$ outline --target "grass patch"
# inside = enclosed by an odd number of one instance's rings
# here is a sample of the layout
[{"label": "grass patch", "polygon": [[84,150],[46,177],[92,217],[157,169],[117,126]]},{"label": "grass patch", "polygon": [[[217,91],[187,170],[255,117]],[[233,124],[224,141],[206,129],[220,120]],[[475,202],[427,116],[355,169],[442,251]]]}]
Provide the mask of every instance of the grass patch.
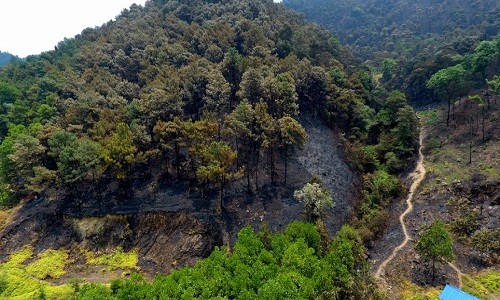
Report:
[{"label": "grass patch", "polygon": [[[61,251],[48,250],[40,254],[34,262],[27,266],[22,263],[33,256],[33,249],[27,246],[18,252],[11,255],[8,261],[0,265],[0,300],[25,300],[38,299],[42,292],[47,299],[59,300],[68,299],[73,295],[73,290],[70,285],[55,286],[46,281],[39,279],[29,272],[28,267],[32,272],[36,270],[37,275],[43,275],[44,262],[46,263],[57,259],[61,259]],[[61,264],[57,264],[57,268],[53,265],[48,267],[46,274],[56,274],[64,267],[65,261]]]},{"label": "grass patch", "polygon": [[420,287],[408,281],[405,281],[402,286],[402,291],[400,295],[400,299],[405,300],[420,300],[424,299],[431,300],[439,300],[439,295],[443,289],[440,287]]},{"label": "grass patch", "polygon": [[471,276],[463,276],[463,290],[482,299],[500,299],[500,271],[492,270],[488,270]]},{"label": "grass patch", "polygon": [[52,250],[50,249],[39,254],[38,255],[38,259],[34,262],[30,264],[26,267],[26,271],[31,275],[39,279],[58,278],[65,274],[66,272],[64,268],[68,261],[68,253],[64,250]]},{"label": "grass patch", "polygon": [[138,269],[137,265],[138,261],[138,253],[137,248],[129,252],[125,252],[122,248],[115,248],[114,252],[100,255],[96,255],[88,251],[84,252],[88,264],[93,265],[100,265],[107,266],[109,270],[124,269]]}]

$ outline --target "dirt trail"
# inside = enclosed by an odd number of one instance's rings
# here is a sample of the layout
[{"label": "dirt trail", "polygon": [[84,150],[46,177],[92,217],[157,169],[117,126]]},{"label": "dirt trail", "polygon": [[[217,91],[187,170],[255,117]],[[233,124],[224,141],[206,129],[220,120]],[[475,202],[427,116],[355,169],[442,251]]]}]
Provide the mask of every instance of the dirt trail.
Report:
[{"label": "dirt trail", "polygon": [[407,214],[409,214],[413,209],[413,203],[412,201],[416,190],[422,181],[425,177],[426,171],[424,164],[424,156],[422,152],[424,134],[422,129],[419,138],[419,158],[416,166],[413,172],[409,176],[412,182],[408,195],[406,199],[407,209],[400,215],[399,220],[404,236],[404,240],[397,247],[393,249],[389,257],[382,262],[379,266],[375,273],[375,278],[381,280],[385,281],[383,278],[383,273],[387,265],[395,258],[397,254],[402,248],[406,246],[411,239],[411,237],[408,232],[407,227],[404,220]]},{"label": "dirt trail", "polygon": [[457,274],[458,288],[462,288],[462,276],[464,276],[464,275],[461,271],[457,266],[450,262],[448,262],[448,264]]}]

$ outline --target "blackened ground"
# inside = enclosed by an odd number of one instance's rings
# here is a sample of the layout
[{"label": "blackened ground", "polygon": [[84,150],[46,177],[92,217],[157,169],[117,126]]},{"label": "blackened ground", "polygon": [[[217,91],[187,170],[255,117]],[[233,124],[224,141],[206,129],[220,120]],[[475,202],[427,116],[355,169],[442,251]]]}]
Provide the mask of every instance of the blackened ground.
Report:
[{"label": "blackened ground", "polygon": [[[193,263],[198,259],[206,256],[218,245],[228,244],[233,245],[240,229],[248,225],[258,228],[262,222],[266,222],[272,231],[282,230],[289,222],[302,219],[302,206],[293,197],[293,191],[302,188],[315,174],[321,178],[334,196],[335,207],[326,211],[325,218],[328,231],[333,234],[350,218],[359,180],[344,161],[339,139],[329,128],[313,117],[303,117],[301,121],[310,137],[303,150],[298,152],[298,157],[289,162],[287,185],[283,186],[283,163],[278,168],[279,180],[271,185],[265,171],[259,175],[259,188],[249,195],[245,180],[230,185],[225,193],[222,212],[217,211],[219,200],[217,191],[205,192],[203,198],[197,186],[175,179],[173,175],[165,174],[156,163],[156,168],[146,167],[139,171],[140,176],[121,183],[106,179],[96,186],[85,186],[64,194],[57,192],[52,193],[52,201],[47,195],[27,201],[19,210],[13,221],[0,232],[0,261],[5,260],[9,254],[17,251],[27,244],[33,245],[37,253],[49,248],[75,249],[81,247],[95,251],[110,249],[120,246],[127,250],[134,248],[139,249],[139,266],[150,275],[157,272],[166,273],[173,268]],[[255,188],[255,178],[251,181]]]}]

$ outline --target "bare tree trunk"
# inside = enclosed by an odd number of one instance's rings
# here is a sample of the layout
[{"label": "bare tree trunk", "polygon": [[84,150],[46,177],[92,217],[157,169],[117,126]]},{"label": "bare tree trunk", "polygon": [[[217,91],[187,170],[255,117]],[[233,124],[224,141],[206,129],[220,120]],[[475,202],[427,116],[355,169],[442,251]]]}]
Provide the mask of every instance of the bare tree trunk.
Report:
[{"label": "bare tree trunk", "polygon": [[471,116],[469,123],[470,124],[469,127],[470,131],[469,132],[469,164],[473,163],[472,162],[472,152],[473,134],[473,119]]},{"label": "bare tree trunk", "polygon": [[452,105],[452,120],[455,120],[455,103],[453,100]]},{"label": "bare tree trunk", "polygon": [[222,213],[223,203],[224,192],[225,184],[225,179],[226,178],[222,177],[221,181],[220,192],[220,196],[219,209]]},{"label": "bare tree trunk", "polygon": [[482,140],[484,143],[485,137],[485,116],[484,109],[483,107],[482,114]]},{"label": "bare tree trunk", "polygon": [[250,175],[251,171],[250,166],[251,161],[250,156],[250,145],[247,144],[247,152],[246,163],[247,161],[246,169],[247,187],[247,191],[250,195],[251,193],[251,184]]},{"label": "bare tree trunk", "polygon": [[433,283],[435,279],[435,262],[436,261],[432,260],[432,279]]},{"label": "bare tree trunk", "polygon": [[271,183],[273,183],[275,182],[275,178],[274,167],[275,169],[274,163],[273,150],[271,146],[270,145],[268,152],[270,167],[270,177]]},{"label": "bare tree trunk", "polygon": [[446,126],[449,126],[450,116],[451,102],[451,98],[448,98],[447,105],[447,113]]},{"label": "bare tree trunk", "polygon": [[258,151],[256,154],[255,172],[255,182],[256,190],[258,190],[259,189],[258,178],[259,164],[260,154]]},{"label": "bare tree trunk", "polygon": [[286,187],[287,182],[287,178],[288,162],[288,149],[285,149],[285,153],[284,170],[284,184]]}]

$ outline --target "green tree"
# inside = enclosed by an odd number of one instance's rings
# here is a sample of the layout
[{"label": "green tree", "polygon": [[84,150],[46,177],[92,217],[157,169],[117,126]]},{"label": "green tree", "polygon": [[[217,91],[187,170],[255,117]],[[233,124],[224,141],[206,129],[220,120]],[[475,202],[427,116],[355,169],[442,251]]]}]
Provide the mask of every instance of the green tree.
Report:
[{"label": "green tree", "polygon": [[306,217],[309,222],[315,222],[321,218],[325,209],[330,208],[334,206],[333,199],[329,191],[317,183],[308,183],[300,190],[296,190],[294,193],[295,200],[296,199],[304,205],[305,209],[305,213]]},{"label": "green tree", "polygon": [[101,151],[101,145],[93,141],[84,139],[77,139],[75,143],[64,148],[61,152],[57,163],[58,169],[64,181],[69,184],[72,184],[84,181],[88,176],[95,182],[98,173],[102,164],[100,155]]},{"label": "green tree", "polygon": [[254,125],[255,133],[254,137],[255,155],[255,184],[258,189],[258,178],[260,158],[260,149],[268,150],[269,158],[271,182],[274,182],[275,173],[274,169],[275,167],[274,152],[276,148],[277,139],[276,128],[276,120],[269,113],[267,103],[261,101],[255,105],[254,114],[255,120]]},{"label": "green tree", "polygon": [[[498,96],[500,93],[500,76],[495,75],[491,80],[487,80],[487,84],[490,91],[493,93],[494,97],[494,102],[496,105],[496,100]],[[488,98],[488,109],[490,108],[490,104],[489,97]]]},{"label": "green tree", "polygon": [[8,130],[8,121],[6,115],[10,106],[19,98],[20,94],[19,90],[15,87],[7,83],[0,81],[0,138],[3,138],[7,134]]},{"label": "green tree", "polygon": [[15,174],[13,185],[14,189],[22,192],[26,192],[29,186],[31,180],[35,175],[35,167],[39,167],[41,165],[40,160],[41,155],[45,152],[46,148],[42,146],[37,138],[27,134],[20,134],[15,140],[13,146],[13,154],[8,155],[8,159],[13,163]]},{"label": "green tree", "polygon": [[155,126],[153,130],[156,136],[160,143],[161,149],[164,155],[165,160],[167,165],[166,169],[168,175],[168,170],[170,153],[173,152],[174,165],[177,178],[180,178],[181,162],[181,148],[185,146],[184,139],[184,133],[185,123],[178,118],[174,118],[174,120],[168,122],[158,121]]},{"label": "green tree", "polygon": [[263,78],[261,74],[260,70],[251,68],[243,74],[242,79],[240,84],[240,88],[237,94],[240,99],[244,99],[248,100],[250,104],[254,105],[258,102],[265,97],[265,93],[263,85]]},{"label": "green tree", "polygon": [[392,78],[394,70],[396,69],[397,65],[397,64],[396,60],[389,58],[385,59],[384,59],[382,63],[382,71],[384,80],[388,81]]},{"label": "green tree", "polygon": [[219,209],[221,210],[223,206],[224,189],[229,181],[239,178],[241,174],[239,170],[234,171],[234,165],[236,161],[237,153],[233,151],[227,143],[219,141],[214,141],[204,148],[201,154],[202,162],[197,171],[198,178],[205,182],[210,182],[214,181],[218,182],[220,196]]},{"label": "green tree", "polygon": [[137,149],[133,143],[132,136],[132,132],[127,124],[123,123],[118,123],[116,130],[110,137],[103,139],[102,150],[101,154],[104,161],[108,166],[112,167],[118,179],[122,180],[127,178],[127,169],[134,160]]},{"label": "green tree", "polygon": [[243,160],[245,167],[245,174],[247,181],[247,187],[248,193],[252,191],[250,178],[253,170],[251,163],[254,156],[253,149],[254,151],[255,135],[254,126],[255,112],[251,104],[246,100],[242,100],[230,114],[226,116],[225,126],[225,130],[231,139],[234,139],[234,144],[236,145],[239,156]]},{"label": "green tree", "polygon": [[286,185],[287,180],[288,162],[289,157],[294,149],[300,148],[304,145],[307,138],[307,134],[305,130],[300,123],[296,120],[289,116],[282,117],[278,121],[279,134],[280,140],[280,145],[283,151],[284,155],[284,163],[285,167],[284,174],[284,184]]},{"label": "green tree", "polygon": [[344,225],[337,233],[333,239],[330,246],[329,252],[326,259],[332,267],[333,279],[332,277],[333,285],[339,288],[340,299],[365,299],[369,295],[362,295],[362,289],[357,290],[355,285],[358,278],[366,276],[368,271],[368,265],[366,261],[367,255],[366,249],[358,232],[352,227],[348,225]]},{"label": "green tree", "polygon": [[447,116],[446,123],[448,127],[450,119],[450,114],[452,102],[456,96],[460,95],[460,94],[464,88],[466,72],[462,64],[459,64],[445,69],[440,70],[431,77],[427,82],[427,88],[434,90],[437,94],[445,98],[447,102]]},{"label": "green tree", "polygon": [[243,64],[243,56],[234,48],[230,48],[228,52],[225,54],[224,59],[222,63],[222,72],[227,81],[230,85],[230,94],[229,105],[231,109],[236,101],[236,94],[244,71]]},{"label": "green tree", "polygon": [[221,137],[221,131],[224,119],[224,115],[228,112],[229,106],[229,101],[231,90],[229,83],[225,79],[221,72],[216,69],[209,74],[205,97],[204,98],[205,103],[204,108],[206,110],[215,113],[218,125],[217,131],[219,140]]},{"label": "green tree", "polygon": [[432,279],[434,282],[435,276],[435,262],[450,262],[454,257],[452,240],[450,235],[443,222],[439,220],[434,220],[430,226],[421,233],[416,245],[417,251],[424,260],[432,262]]}]

